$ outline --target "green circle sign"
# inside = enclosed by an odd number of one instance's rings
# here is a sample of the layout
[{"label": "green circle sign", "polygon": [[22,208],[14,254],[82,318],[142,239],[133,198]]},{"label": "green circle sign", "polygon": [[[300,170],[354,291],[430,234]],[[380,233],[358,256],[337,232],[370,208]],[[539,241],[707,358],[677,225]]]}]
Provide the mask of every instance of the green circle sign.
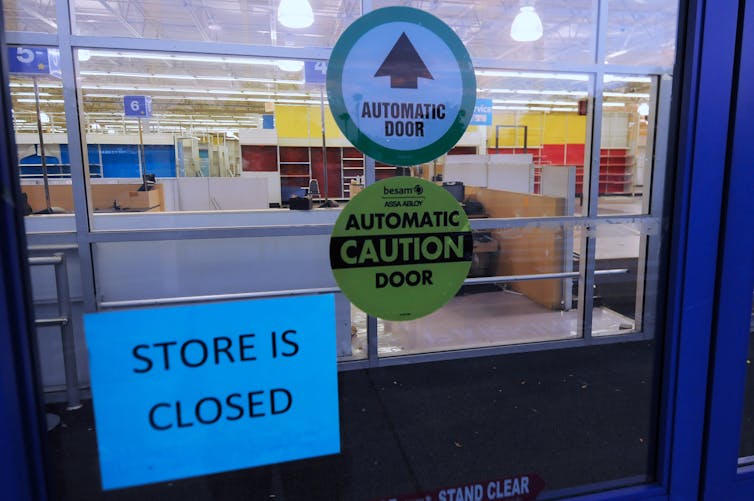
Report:
[{"label": "green circle sign", "polygon": [[408,166],[433,160],[451,149],[463,135],[472,117],[476,100],[476,81],[473,66],[466,48],[453,30],[439,19],[423,11],[407,7],[386,7],[371,12],[358,19],[345,30],[333,48],[327,71],[327,94],[334,119],[347,139],[362,152],[378,161],[393,165]]},{"label": "green circle sign", "polygon": [[355,305],[367,313],[388,320],[410,320],[424,316],[440,308],[456,294],[468,274],[471,264],[473,245],[469,222],[461,206],[445,189],[423,179],[407,177],[393,177],[369,186],[348,202],[336,221],[330,241],[330,261],[334,277],[346,297]]}]

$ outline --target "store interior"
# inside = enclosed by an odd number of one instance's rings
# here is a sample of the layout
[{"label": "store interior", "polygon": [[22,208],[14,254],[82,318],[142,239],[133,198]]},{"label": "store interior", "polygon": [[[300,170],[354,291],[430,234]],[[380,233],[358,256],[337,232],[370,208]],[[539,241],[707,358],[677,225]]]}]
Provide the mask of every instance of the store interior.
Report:
[{"label": "store interior", "polygon": [[[168,10],[158,1],[136,7],[127,2],[78,2],[71,7],[72,33],[91,43],[74,43],[71,49],[72,76],[58,70],[36,75],[12,73],[10,88],[22,186],[28,205],[27,228],[34,248],[45,249],[54,234],[70,234],[77,226],[75,210],[87,207],[91,231],[193,230],[197,228],[259,228],[262,233],[271,226],[331,225],[342,207],[364,187],[369,160],[342,135],[330,112],[324,80],[328,51],[348,25],[361,15],[361,1],[314,1],[312,24],[302,29],[287,28],[270,2],[237,13],[235,3]],[[453,2],[402,2],[449,21],[473,57],[478,98],[491,104],[448,153],[421,165],[397,166],[376,162],[374,180],[405,174],[444,184],[467,210],[477,237],[469,281],[448,305],[423,320],[403,323],[377,321],[378,356],[390,357],[491,347],[523,346],[588,337],[618,338],[627,335],[652,335],[643,313],[646,242],[653,176],[664,176],[664,166],[653,162],[660,103],[660,79],[673,61],[676,6],[661,1],[611,3],[598,39],[593,2],[538,2],[536,6],[545,28],[542,39],[526,45],[500,35],[492,20],[516,17],[519,5]],[[309,237],[292,231],[284,236],[244,238],[242,250],[232,238],[94,244],[92,248],[97,308],[105,309],[130,302],[229,294],[263,294],[337,287],[328,268],[326,230]],[[341,298],[338,313],[339,352],[342,362],[367,359],[367,316]],[[33,9],[12,2],[4,4],[7,31],[53,33],[55,11],[40,5]],[[34,270],[41,312],[50,310],[55,294],[51,270]],[[62,365],[56,344],[41,347],[52,360],[44,375],[51,387],[62,383]],[[158,40],[140,49],[96,42],[103,32],[110,36]],[[80,377],[87,379],[83,331],[76,326]],[[75,311],[83,311],[81,278],[71,271]],[[149,260],[170,271],[168,277],[140,272]],[[213,53],[193,50],[183,42],[215,43]],[[87,185],[85,206],[73,185],[81,179]],[[72,136],[67,123],[75,116],[80,133]],[[78,271],[78,255],[70,251],[69,267]],[[145,109],[133,114],[134,96]],[[252,49],[241,54],[237,44],[249,44]],[[371,2],[374,9],[397,3]],[[564,274],[568,277],[542,278],[541,274]],[[582,290],[594,270],[589,292]],[[48,46],[50,59],[62,56]]]},{"label": "store interior", "polygon": [[[79,49],[77,63],[88,166],[92,225],[97,230],[121,230],[289,224],[331,224],[343,206],[364,187],[367,159],[341,135],[331,116],[321,87],[306,82],[305,68],[282,70],[282,61]],[[376,163],[375,180],[397,175],[418,176],[445,185],[467,209],[479,237],[470,278],[536,275],[526,282],[503,278],[497,283],[467,284],[449,304],[423,320],[399,323],[378,321],[379,356],[389,357],[503,346],[534,346],[542,342],[581,339],[583,328],[578,302],[583,224],[570,220],[545,228],[484,228],[485,220],[536,218],[576,218],[585,216],[584,191],[588,151],[587,116],[578,104],[588,96],[590,75],[480,70],[476,70],[479,97],[492,99],[491,125],[472,125],[450,153],[428,163],[405,168]],[[100,307],[121,301],[334,287],[325,246],[309,246],[305,261],[287,245],[303,245],[304,237],[257,239],[244,251],[229,248],[231,241],[141,243],[95,247]],[[647,214],[647,196],[653,166],[649,164],[657,85],[655,76],[604,76],[597,215],[641,216]],[[31,233],[64,229],[73,223],[74,203],[66,129],[61,81],[36,78],[46,165],[42,165],[34,106],[25,97],[35,84],[29,76],[15,76],[12,85],[23,191],[30,205],[27,223]],[[636,304],[641,301],[639,267],[643,225],[631,222],[606,222],[597,228],[596,268],[605,272],[596,278],[590,335],[612,337],[644,331]],[[346,302],[339,310],[339,357],[344,361],[367,359],[367,316]],[[147,93],[152,101],[152,116],[138,119],[124,114],[124,95]],[[170,264],[172,279],[137,272],[146,258]],[[568,279],[536,279],[539,273],[572,273]],[[193,272],[209,263],[215,274],[210,279]],[[308,210],[294,210],[291,200],[309,200]],[[292,267],[299,269],[283,280],[275,270]],[[59,383],[61,372],[52,365],[48,377]],[[329,201],[338,207],[319,208]],[[266,256],[263,264],[253,256]]]}]

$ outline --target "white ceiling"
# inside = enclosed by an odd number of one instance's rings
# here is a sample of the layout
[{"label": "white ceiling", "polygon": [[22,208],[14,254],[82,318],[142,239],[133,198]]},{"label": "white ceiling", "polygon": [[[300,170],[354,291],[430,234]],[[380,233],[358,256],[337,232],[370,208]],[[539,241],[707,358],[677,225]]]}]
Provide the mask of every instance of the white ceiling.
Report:
[{"label": "white ceiling", "polygon": [[[153,96],[156,120],[166,122],[215,121],[234,122],[233,128],[251,126],[265,110],[265,103],[310,102],[319,101],[320,88],[303,83],[303,71],[285,71],[270,59],[91,50],[76,62],[84,112],[91,123],[120,120],[123,95],[142,94]],[[184,0],[179,4],[174,0],[72,0],[75,34],[93,36],[134,37],[300,47],[331,47],[345,28],[362,13],[360,0],[311,0],[316,20],[311,28],[296,30],[284,28],[276,21],[277,0]],[[509,37],[510,25],[520,6],[519,0],[492,0],[454,1],[420,0],[397,2],[374,0],[372,6],[406,5],[426,10],[447,22],[463,40],[473,58],[498,62],[502,68],[506,62],[524,62],[587,64],[595,62],[597,0],[539,0],[533,3],[543,22],[545,36],[537,42],[522,44]],[[673,67],[678,3],[661,0],[613,0],[601,2],[609,9],[605,52],[607,64]],[[539,79],[507,72],[476,71],[480,97],[492,97],[500,108],[562,108],[566,103],[572,107],[589,89],[585,74],[566,79],[543,75]],[[53,0],[4,0],[7,31],[55,32]],[[634,106],[650,92],[648,82],[611,82],[605,88],[620,95],[605,98]],[[63,125],[61,84],[50,79],[43,82],[41,108],[53,117],[53,123]],[[34,110],[29,78],[17,77],[12,90],[17,118],[29,122]],[[635,99],[621,97],[623,93],[635,93]]]},{"label": "white ceiling", "polygon": [[[423,9],[442,19],[454,29],[467,46],[472,57],[504,61],[577,62],[593,62],[598,6],[607,10],[608,27],[606,39],[607,63],[668,66],[673,63],[678,2],[663,0],[533,0],[525,2],[534,5],[543,23],[545,35],[539,42],[524,45],[512,41],[506,34],[521,4],[518,0],[373,0],[373,8],[402,5]],[[300,31],[285,28],[276,21],[277,0],[103,0],[71,0],[74,35],[151,38],[297,47],[332,47],[344,29],[361,14],[361,0],[310,0],[315,14],[315,24]],[[12,31],[56,33],[55,0],[4,0],[6,30]]]}]

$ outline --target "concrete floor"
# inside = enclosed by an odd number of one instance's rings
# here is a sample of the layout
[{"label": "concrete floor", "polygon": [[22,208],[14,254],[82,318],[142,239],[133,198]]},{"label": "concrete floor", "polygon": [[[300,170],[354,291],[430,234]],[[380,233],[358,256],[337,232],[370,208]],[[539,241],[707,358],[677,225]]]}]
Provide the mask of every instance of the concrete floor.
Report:
[{"label": "concrete floor", "polygon": [[[555,311],[539,305],[520,294],[506,290],[458,295],[441,309],[423,318],[405,322],[378,321],[378,352],[380,356],[393,356],[495,346],[499,346],[571,339],[577,338],[577,310]],[[619,335],[634,332],[634,321],[606,307],[595,307],[593,315],[593,336]],[[366,358],[366,315],[352,305],[352,321],[358,332],[353,338],[353,359]]]}]

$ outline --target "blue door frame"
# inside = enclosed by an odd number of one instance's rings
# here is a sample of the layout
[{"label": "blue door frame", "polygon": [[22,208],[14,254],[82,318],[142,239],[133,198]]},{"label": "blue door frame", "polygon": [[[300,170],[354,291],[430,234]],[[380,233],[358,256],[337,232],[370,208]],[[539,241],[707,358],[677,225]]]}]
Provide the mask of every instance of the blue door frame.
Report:
[{"label": "blue door frame", "polygon": [[705,452],[703,486],[704,499],[749,500],[754,499],[754,467],[737,468],[742,427],[748,351],[752,308],[752,291],[754,287],[754,134],[750,121],[754,113],[754,4],[747,2],[738,27],[736,100],[733,106],[731,144],[727,161],[727,180],[719,270],[715,316],[711,387],[707,425],[707,446]]},{"label": "blue door frame", "polygon": [[[10,119],[10,100],[7,59],[0,56],[0,109],[2,113],[0,120],[0,483],[4,499],[23,500],[46,500],[47,496],[43,438],[46,431],[38,382],[36,375],[36,350],[32,342],[34,331],[30,284],[26,252],[26,243],[18,171],[11,166],[17,166],[14,132]],[[0,54],[6,54],[2,12],[0,8]]]},{"label": "blue door frame", "polygon": [[[716,300],[718,266],[728,153],[735,79],[736,39],[740,1],[706,2],[689,3],[683,56],[678,58],[677,74],[685,80],[676,99],[680,106],[678,142],[674,146],[678,154],[671,243],[669,297],[664,380],[668,392],[662,402],[668,409],[663,415],[669,446],[660,450],[666,455],[658,462],[672,500],[699,499],[703,474],[702,456],[706,443],[705,431],[713,316]],[[670,396],[675,391],[675,400]]]},{"label": "blue door frame", "polygon": [[[754,472],[737,474],[736,466],[744,387],[745,358],[754,271],[752,252],[754,248],[754,195],[754,141],[747,129],[746,118],[753,116],[754,82],[754,18],[752,1],[702,1],[681,2],[671,125],[668,190],[665,197],[674,201],[663,222],[672,235],[665,251],[669,264],[664,271],[667,299],[660,312],[665,325],[657,365],[661,378],[656,483],[578,497],[582,500],[605,499],[752,499],[744,492],[754,493]],[[1,158],[0,245],[0,421],[0,484],[11,499],[46,499],[43,416],[32,342],[33,328],[22,214],[15,206],[20,198],[13,140],[6,61],[2,58],[0,81],[0,150]],[[6,54],[2,15],[0,11],[0,54]]]}]

